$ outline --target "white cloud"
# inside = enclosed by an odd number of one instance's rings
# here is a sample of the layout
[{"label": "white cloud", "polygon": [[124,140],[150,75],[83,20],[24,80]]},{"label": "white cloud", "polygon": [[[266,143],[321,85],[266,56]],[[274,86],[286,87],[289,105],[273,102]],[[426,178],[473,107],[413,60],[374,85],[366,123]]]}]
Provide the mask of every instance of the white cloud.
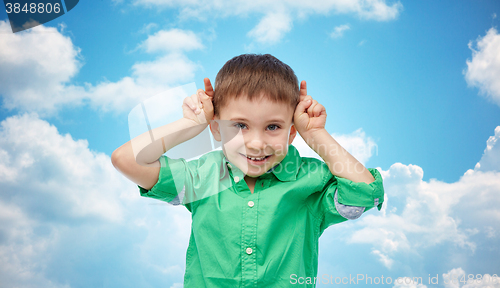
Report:
[{"label": "white cloud", "polygon": [[163,54],[152,61],[140,62],[135,63],[131,68],[132,74],[123,78],[116,82],[102,82],[95,85],[86,83],[85,90],[85,98],[90,100],[90,106],[107,111],[128,112],[133,107],[142,101],[152,96],[177,86],[193,79],[195,71],[201,67],[189,59],[183,52],[203,48],[200,39],[191,31],[186,31],[178,29],[172,29],[170,30],[162,30],[153,35],[147,36],[149,37],[138,46],[149,52],[163,52]]},{"label": "white cloud", "polygon": [[185,31],[178,29],[172,29],[170,30],[163,30],[159,31],[153,35],[148,37],[140,46],[144,48],[148,52],[172,52],[187,51],[204,48],[199,39],[192,31]]},{"label": "white cloud", "polygon": [[[58,105],[69,104],[79,104],[82,99],[76,88],[65,86],[79,70],[81,63],[79,59],[80,49],[74,46],[70,38],[63,35],[55,28],[40,25],[22,33],[12,33],[10,26],[6,21],[0,21],[0,66],[0,93],[3,97],[4,106],[9,109],[22,107],[28,110],[42,109],[48,111],[54,111]],[[62,93],[71,89],[74,93]]]},{"label": "white cloud", "polygon": [[394,261],[378,250],[374,249],[376,250],[372,250],[372,254],[373,254],[379,257],[379,261],[383,263],[383,265],[389,268],[389,269],[391,268]]},{"label": "white cloud", "polygon": [[200,67],[188,59],[184,54],[172,53],[148,62],[140,62],[133,65],[132,69],[133,71],[132,76],[127,76],[116,82],[102,82],[96,85],[87,85],[87,90],[86,94],[92,106],[105,111],[110,111],[127,112],[141,101],[154,95],[171,88],[170,84],[183,82],[194,78],[194,71]]},{"label": "white cloud", "polygon": [[500,174],[493,172],[484,173],[480,172],[463,175],[457,183],[446,183],[432,179],[428,182],[422,180],[421,168],[414,165],[408,166],[398,163],[392,165],[388,171],[383,171],[386,197],[382,215],[367,215],[356,222],[356,229],[349,240],[353,243],[370,243],[379,250],[380,261],[388,268],[392,266],[390,261],[399,254],[412,253],[418,253],[426,248],[445,243],[451,244],[474,253],[477,245],[470,237],[479,232],[481,237],[487,238],[491,236],[491,227],[500,228],[500,218],[497,211],[500,201],[497,196],[500,191]]},{"label": "white cloud", "polygon": [[379,21],[393,20],[398,16],[403,7],[399,1],[391,1],[393,4],[388,4],[386,0],[355,0],[351,1],[339,0],[304,1],[296,0],[288,1],[284,0],[272,1],[259,0],[250,2],[241,0],[233,1],[226,0],[212,1],[192,0],[188,1],[176,0],[132,0],[133,5],[140,5],[148,7],[163,8],[179,8],[182,15],[183,14],[195,15],[201,17],[204,15],[217,16],[231,16],[257,12],[267,11],[274,12],[286,10],[298,14],[302,13],[311,14],[316,13],[321,14],[332,13],[351,13],[365,19],[371,19]]},{"label": "white cloud", "polygon": [[258,42],[263,43],[274,44],[280,41],[284,34],[290,31],[292,26],[292,22],[290,16],[286,14],[282,13],[269,13],[263,18],[261,20],[258,25],[248,32],[248,36],[252,37]]},{"label": "white cloud", "polygon": [[490,28],[486,35],[484,37],[480,37],[474,42],[469,42],[469,47],[472,51],[472,60],[466,60],[467,68],[464,72],[466,81],[471,86],[479,87],[481,93],[485,95],[496,104],[500,106],[500,77],[497,75],[500,75],[500,36],[495,28]]},{"label": "white cloud", "polygon": [[178,53],[172,53],[165,56],[158,58],[153,61],[135,63],[132,68],[134,78],[137,79],[137,83],[142,86],[150,86],[159,85],[159,83],[176,83],[194,78],[194,71],[199,68],[196,64],[189,60],[185,55]]},{"label": "white cloud", "polygon": [[[445,286],[447,288],[459,288],[460,286],[460,278],[464,276],[465,274],[464,270],[463,269],[459,267],[460,268],[455,268],[451,270],[447,273],[443,273],[443,282]],[[447,279],[447,283],[444,283]]]},{"label": "white cloud", "polygon": [[476,171],[495,171],[500,172],[500,125],[495,130],[495,135],[488,138],[486,148],[480,161],[476,165],[474,169]]},{"label": "white cloud", "polygon": [[[373,152],[378,153],[378,148],[375,142],[371,137],[367,137],[364,131],[360,128],[350,134],[346,134],[340,135],[332,134],[331,136],[346,150],[360,162],[364,165],[371,157]],[[298,133],[292,144],[296,147],[302,157],[311,157],[316,158],[321,160],[320,156],[309,147]]]},{"label": "white cloud", "polygon": [[492,238],[496,237],[496,231],[493,227],[489,226],[488,226],[486,227],[485,228],[486,237],[488,238]]},{"label": "white cloud", "polygon": [[39,272],[41,263],[32,260],[38,256],[40,252],[47,249],[47,238],[51,238],[55,235],[49,235],[45,239],[37,237],[32,226],[36,221],[27,217],[20,208],[15,205],[5,203],[0,200],[0,235],[2,235],[2,239],[0,247],[0,276],[2,280],[2,285],[9,287],[35,287],[39,286],[48,287],[65,287],[62,285],[58,285],[45,278],[43,274]]},{"label": "white cloud", "polygon": [[[162,202],[140,197],[136,186],[116,171],[107,155],[90,151],[86,140],[74,140],[69,134],[61,135],[54,126],[38,118],[36,114],[26,114],[6,118],[0,125],[0,183],[2,190],[0,197],[0,278],[6,287],[94,287],[96,283],[112,283],[116,286],[153,287],[173,285],[182,281],[186,248],[190,231],[189,212],[183,207],[172,207]],[[154,277],[143,278],[145,271]]]},{"label": "white cloud", "polygon": [[401,277],[397,279],[395,279],[395,285],[392,287],[397,287],[416,288],[424,288],[428,287],[422,283],[424,283],[424,279],[421,277]]},{"label": "white cloud", "polygon": [[333,138],[337,140],[339,144],[352,154],[357,160],[364,164],[373,156],[373,153],[378,154],[378,147],[372,138],[365,135],[367,134],[360,128],[350,134],[346,134],[340,135],[332,134]]},{"label": "white cloud", "polygon": [[[381,215],[367,215],[355,223],[353,232],[350,238],[350,243],[369,243],[373,245],[373,252],[387,268],[391,268],[396,260],[398,254],[415,253],[419,256],[427,248],[446,243],[451,244],[460,249],[467,250],[474,254],[477,247],[476,239],[483,241],[495,241],[495,231],[500,229],[500,216],[498,209],[500,202],[498,195],[500,191],[500,173],[496,171],[490,171],[468,170],[457,182],[447,183],[433,179],[429,181],[423,181],[423,170],[415,165],[404,165],[399,162],[391,166],[389,170],[382,172],[386,197]],[[497,151],[499,143],[495,141],[487,141],[491,151]],[[492,153],[485,153],[481,161],[488,164]],[[495,134],[500,130],[497,126]]]},{"label": "white cloud", "polygon": [[[123,220],[123,212],[115,197],[120,196],[109,193],[101,193],[112,187],[105,187],[110,183],[117,183],[119,179],[112,167],[108,165],[109,158],[101,153],[94,153],[88,150],[88,142],[84,140],[74,141],[70,135],[60,135],[55,127],[38,118],[36,114],[25,114],[21,116],[14,116],[6,119],[0,123],[0,148],[5,156],[0,164],[1,169],[9,170],[9,173],[2,172],[0,180],[4,189],[13,193],[6,196],[9,202],[26,208],[34,213],[57,215],[69,220],[84,217],[96,217],[101,220],[114,222]],[[23,183],[21,190],[15,189],[19,183]],[[57,207],[66,207],[62,211]],[[36,190],[36,194],[30,193]]]},{"label": "white cloud", "polygon": [[158,28],[158,25],[155,23],[147,23],[149,24],[144,24],[142,29],[138,32],[141,33],[146,34],[150,34],[151,31]]},{"label": "white cloud", "polygon": [[339,38],[343,36],[344,32],[350,29],[350,26],[347,24],[342,24],[344,25],[337,26],[335,27],[333,32],[330,33],[330,37],[335,38]]},{"label": "white cloud", "polygon": [[[0,40],[0,95],[2,95],[4,107],[10,109],[18,109],[22,111],[34,111],[43,116],[54,114],[61,108],[67,106],[78,106],[87,103],[93,107],[104,111],[127,112],[141,101],[145,99],[179,84],[193,79],[195,71],[200,67],[186,57],[183,52],[203,47],[199,39],[193,32],[176,29],[160,31],[146,39],[140,46],[149,52],[164,52],[153,61],[135,63],[131,68],[132,74],[114,82],[104,81],[94,85],[87,82],[84,86],[76,86],[68,84],[71,78],[77,74],[81,66],[79,53],[80,49],[74,46],[70,38],[65,36],[55,28],[50,28],[40,25],[26,32],[18,33],[4,33]],[[0,21],[0,32],[10,29],[6,21]],[[169,36],[172,41],[168,41]]]},{"label": "white cloud", "polygon": [[388,6],[385,1],[368,0],[370,1],[359,1],[356,3],[357,9],[355,10],[362,18],[375,20],[380,21],[386,21],[396,19],[399,14],[403,8],[402,4],[398,1],[390,6]]},{"label": "white cloud", "polygon": [[[492,275],[486,274],[481,274],[481,279],[477,278],[477,274],[473,274],[467,273],[460,267],[449,270],[448,273],[443,273],[443,277],[442,282],[446,288],[483,288],[496,288],[500,287],[500,279],[497,277],[492,279]],[[469,276],[472,275],[472,277]]]},{"label": "white cloud", "polygon": [[158,8],[177,8],[180,12],[180,18],[185,19],[199,19],[203,20],[209,18],[236,16],[246,16],[252,14],[263,14],[263,18],[259,22],[247,35],[259,43],[274,44],[281,40],[286,33],[290,31],[294,19],[298,17],[302,19],[310,15],[318,14],[322,15],[329,14],[352,14],[362,19],[380,21],[387,21],[396,19],[403,8],[402,4],[398,1],[393,1],[388,4],[386,0],[355,0],[351,1],[339,0],[304,1],[296,0],[291,0],[267,1],[263,0],[251,1],[238,0],[236,1],[222,0],[212,1],[192,0],[188,1],[174,0],[132,0],[131,2],[135,5]]}]

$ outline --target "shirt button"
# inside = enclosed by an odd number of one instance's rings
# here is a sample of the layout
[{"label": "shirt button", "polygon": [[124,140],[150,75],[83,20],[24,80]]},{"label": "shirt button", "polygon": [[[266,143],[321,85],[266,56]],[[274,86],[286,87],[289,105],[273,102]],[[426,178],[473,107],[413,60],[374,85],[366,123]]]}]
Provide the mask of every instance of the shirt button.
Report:
[{"label": "shirt button", "polygon": [[248,248],[247,247],[246,252],[248,255],[252,254],[253,251],[252,248]]},{"label": "shirt button", "polygon": [[237,184],[240,180],[241,179],[237,176],[236,177],[235,175],[234,180]]},{"label": "shirt button", "polygon": [[254,206],[254,202],[253,201],[249,201],[248,204],[249,207],[253,207]]},{"label": "shirt button", "polygon": [[230,168],[232,168],[232,165],[229,163],[227,163],[227,166]]}]

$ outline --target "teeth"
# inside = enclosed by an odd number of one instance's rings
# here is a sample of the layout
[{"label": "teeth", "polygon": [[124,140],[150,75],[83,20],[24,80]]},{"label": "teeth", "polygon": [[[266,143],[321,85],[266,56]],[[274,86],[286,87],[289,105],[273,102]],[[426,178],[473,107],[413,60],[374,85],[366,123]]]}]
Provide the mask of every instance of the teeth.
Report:
[{"label": "teeth", "polygon": [[260,158],[256,158],[247,156],[247,158],[248,158],[255,161],[259,161],[264,159],[265,158],[267,157],[265,156]]}]

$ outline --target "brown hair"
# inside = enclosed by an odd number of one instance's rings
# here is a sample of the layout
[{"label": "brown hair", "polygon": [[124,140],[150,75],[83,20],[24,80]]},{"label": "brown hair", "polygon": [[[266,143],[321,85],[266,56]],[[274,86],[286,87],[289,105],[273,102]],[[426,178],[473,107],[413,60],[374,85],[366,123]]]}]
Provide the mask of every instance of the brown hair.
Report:
[{"label": "brown hair", "polygon": [[216,76],[213,101],[214,107],[214,114],[219,115],[220,109],[226,105],[229,99],[235,99],[243,95],[247,96],[249,100],[253,100],[263,95],[273,102],[281,102],[289,104],[294,110],[299,101],[299,91],[298,80],[293,70],[286,64],[269,54],[262,55],[252,54],[245,54],[237,56],[226,62]]}]

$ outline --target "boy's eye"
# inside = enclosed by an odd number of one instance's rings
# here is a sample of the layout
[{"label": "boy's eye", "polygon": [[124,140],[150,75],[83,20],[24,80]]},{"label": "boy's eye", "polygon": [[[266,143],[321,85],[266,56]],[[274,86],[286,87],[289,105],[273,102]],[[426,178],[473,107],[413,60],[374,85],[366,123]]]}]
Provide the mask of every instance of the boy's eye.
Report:
[{"label": "boy's eye", "polygon": [[273,124],[268,126],[268,130],[274,131],[280,128],[278,125]]},{"label": "boy's eye", "polygon": [[235,123],[234,126],[235,127],[239,129],[243,129],[246,128],[246,125],[242,123]]}]

